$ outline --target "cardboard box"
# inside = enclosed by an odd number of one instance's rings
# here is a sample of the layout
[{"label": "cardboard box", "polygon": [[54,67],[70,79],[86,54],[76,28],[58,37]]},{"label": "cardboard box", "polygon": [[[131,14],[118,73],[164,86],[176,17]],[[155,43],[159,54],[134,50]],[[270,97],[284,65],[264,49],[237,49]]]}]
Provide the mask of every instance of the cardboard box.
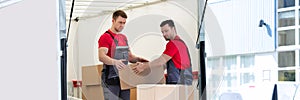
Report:
[{"label": "cardboard box", "polygon": [[170,85],[148,84],[137,85],[137,100],[194,100],[194,91],[196,88],[192,87],[194,86],[178,85]]},{"label": "cardboard box", "polygon": [[130,64],[129,67],[127,67],[119,71],[120,82],[121,88],[122,90],[127,89],[133,88],[140,84],[163,84],[165,83],[164,72],[164,68],[162,67],[149,68],[144,70],[144,71],[139,74],[136,74],[132,69],[132,67],[138,65],[136,64]]},{"label": "cardboard box", "polygon": [[143,85],[138,85],[137,88],[137,100],[155,100],[155,84],[141,84]]},{"label": "cardboard box", "polygon": [[137,89],[135,88],[131,88],[130,91],[130,100],[137,100]]},{"label": "cardboard box", "polygon": [[101,84],[101,72],[103,68],[103,66],[101,65],[96,65],[92,66],[86,66],[82,67],[82,88],[83,100],[104,100],[103,91]]}]

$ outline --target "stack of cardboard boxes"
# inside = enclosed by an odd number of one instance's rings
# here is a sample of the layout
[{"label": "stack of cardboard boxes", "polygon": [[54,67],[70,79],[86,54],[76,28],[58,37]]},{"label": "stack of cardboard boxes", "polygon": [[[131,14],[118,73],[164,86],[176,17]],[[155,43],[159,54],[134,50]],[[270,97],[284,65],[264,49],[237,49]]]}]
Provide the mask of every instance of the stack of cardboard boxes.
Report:
[{"label": "stack of cardboard boxes", "polygon": [[[119,71],[119,75],[120,79],[121,89],[131,89],[131,100],[136,100],[136,86],[139,84],[150,83],[154,84],[159,83],[164,83],[164,80],[163,73],[164,75],[163,68],[155,68],[147,69],[143,72],[140,74],[136,74],[132,69],[133,66],[136,66],[136,64],[130,64],[129,67],[127,67]],[[82,88],[83,100],[102,100],[104,99],[103,94],[103,90],[101,84],[101,72],[103,68],[103,67],[102,63],[101,65],[87,66],[83,66],[82,69]]]},{"label": "stack of cardboard boxes", "polygon": [[157,84],[142,84],[137,86],[137,100],[194,100],[194,91],[196,88],[192,87],[194,86],[180,85],[175,85]]},{"label": "stack of cardboard boxes", "polygon": [[92,66],[86,66],[82,67],[82,99],[85,100],[104,100],[103,94],[103,90],[101,84],[101,73],[103,66],[101,65],[96,65]]},{"label": "stack of cardboard boxes", "polygon": [[[155,68],[147,69],[143,72],[141,74],[137,74],[132,71],[131,67],[136,66],[136,64],[131,64],[127,67],[119,72],[120,81],[121,87],[121,89],[130,89],[130,100],[192,100],[193,98],[193,90],[192,86],[174,85],[165,85],[164,71],[163,67],[159,67]],[[95,65],[93,66],[86,66],[82,67],[82,94],[83,100],[104,100],[103,91],[101,84],[101,72],[103,68],[103,65]]]}]

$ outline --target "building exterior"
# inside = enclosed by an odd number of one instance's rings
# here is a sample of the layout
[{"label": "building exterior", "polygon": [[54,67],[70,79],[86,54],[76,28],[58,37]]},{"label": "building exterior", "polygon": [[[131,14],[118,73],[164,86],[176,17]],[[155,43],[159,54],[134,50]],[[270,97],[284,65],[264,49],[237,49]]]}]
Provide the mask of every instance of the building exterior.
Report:
[{"label": "building exterior", "polygon": [[[288,100],[298,98],[300,98],[294,95],[299,93],[298,85],[300,81],[300,69],[299,65],[300,59],[300,45],[299,24],[300,0],[218,0],[209,0],[208,4],[206,22],[206,36],[207,66],[206,70],[207,82],[207,95],[208,100],[216,100],[221,99],[222,94],[227,93],[238,93],[242,95],[243,99],[254,99],[247,97],[259,95],[255,91],[263,90],[266,92],[259,92],[261,93],[265,93],[266,98],[271,98],[271,94],[273,91],[273,87],[269,89],[260,89],[261,84],[277,84],[282,87],[281,83],[292,88],[278,91],[278,98],[288,97]],[[293,91],[287,94],[285,91]],[[246,93],[241,91],[248,91]]]}]

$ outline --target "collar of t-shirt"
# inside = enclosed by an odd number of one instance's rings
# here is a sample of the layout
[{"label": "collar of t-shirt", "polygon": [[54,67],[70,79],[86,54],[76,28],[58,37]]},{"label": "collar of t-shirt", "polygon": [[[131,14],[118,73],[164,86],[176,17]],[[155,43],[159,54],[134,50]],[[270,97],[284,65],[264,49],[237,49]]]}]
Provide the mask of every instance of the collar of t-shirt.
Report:
[{"label": "collar of t-shirt", "polygon": [[180,38],[177,34],[174,39],[175,40],[180,40]]},{"label": "collar of t-shirt", "polygon": [[117,34],[113,32],[109,29],[108,32],[113,35],[114,38]]}]

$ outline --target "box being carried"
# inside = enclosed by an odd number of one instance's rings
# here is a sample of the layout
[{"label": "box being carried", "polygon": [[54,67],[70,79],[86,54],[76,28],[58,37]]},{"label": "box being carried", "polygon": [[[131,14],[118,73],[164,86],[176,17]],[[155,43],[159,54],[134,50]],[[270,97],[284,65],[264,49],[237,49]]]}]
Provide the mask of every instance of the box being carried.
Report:
[{"label": "box being carried", "polygon": [[137,66],[137,64],[130,64],[129,67],[127,67],[119,71],[119,73],[121,88],[122,90],[127,89],[133,88],[140,84],[161,84],[165,83],[164,72],[164,68],[162,67],[149,68],[144,70],[144,71],[139,74],[136,74],[132,69],[132,67]]}]

